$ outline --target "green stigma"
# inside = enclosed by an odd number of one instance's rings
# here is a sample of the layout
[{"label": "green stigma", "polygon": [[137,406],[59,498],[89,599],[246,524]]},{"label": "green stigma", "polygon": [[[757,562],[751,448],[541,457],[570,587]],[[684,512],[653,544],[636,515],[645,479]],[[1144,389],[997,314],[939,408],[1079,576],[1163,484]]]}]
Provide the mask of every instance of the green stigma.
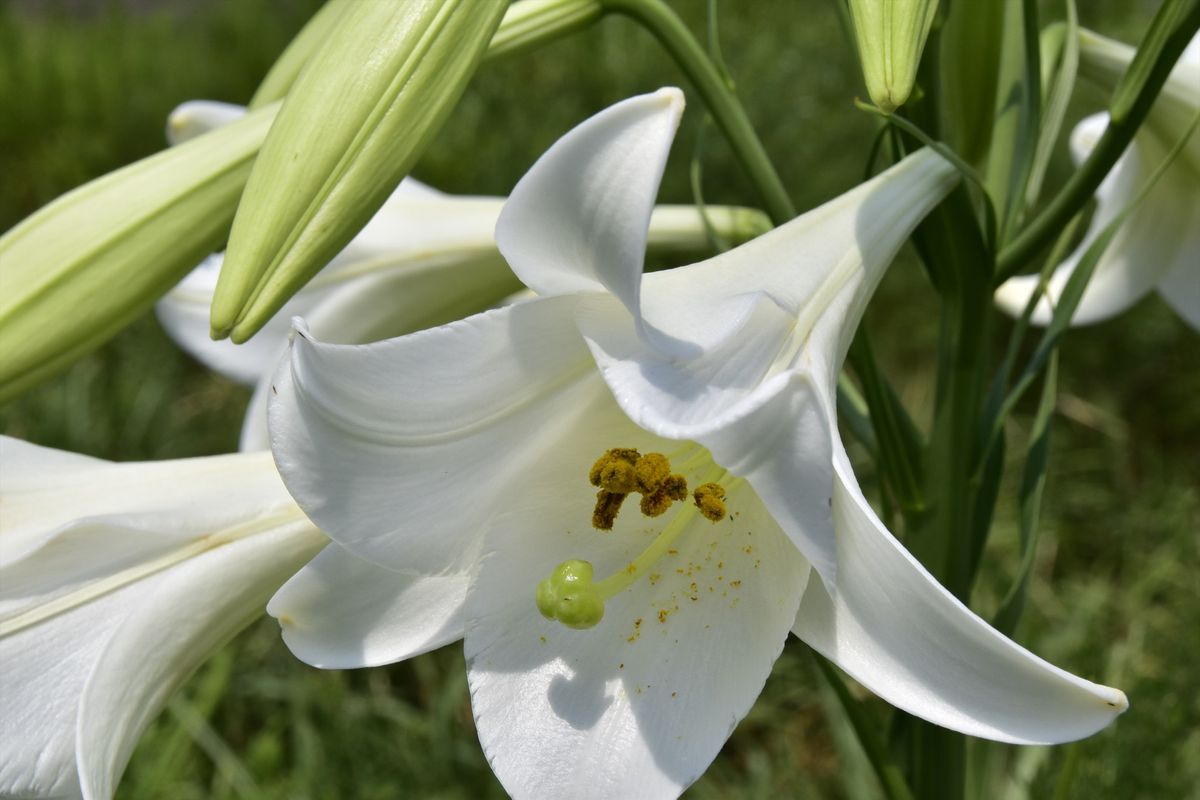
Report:
[{"label": "green stigma", "polygon": [[593,584],[593,568],[589,562],[575,559],[563,562],[546,578],[539,583],[536,593],[537,607],[544,617],[576,629],[588,629],[599,623],[604,613],[604,600]]}]

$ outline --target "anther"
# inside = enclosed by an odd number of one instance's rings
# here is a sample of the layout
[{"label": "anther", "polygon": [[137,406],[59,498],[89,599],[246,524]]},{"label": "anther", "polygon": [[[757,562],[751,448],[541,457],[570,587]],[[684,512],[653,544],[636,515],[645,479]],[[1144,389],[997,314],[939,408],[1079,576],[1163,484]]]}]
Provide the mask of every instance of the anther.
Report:
[{"label": "anther", "polygon": [[654,494],[670,474],[670,462],[662,453],[647,453],[638,460],[634,468],[634,475],[638,491],[644,494]]},{"label": "anther", "polygon": [[[536,605],[545,617],[577,629],[594,627],[603,619],[605,602],[627,589],[645,575],[653,586],[663,576],[652,569],[665,556],[678,554],[675,543],[688,527],[696,512],[685,506],[671,519],[643,551],[623,567],[602,580],[593,582],[592,564],[579,560],[564,561],[537,586]],[[629,493],[608,488],[616,475],[628,467],[637,491],[642,494],[641,511],[648,516],[660,516],[673,502],[687,499],[687,481],[681,474],[673,474],[667,457],[657,453],[642,455],[630,448],[610,449],[593,467],[589,476],[593,484],[599,486],[592,523],[598,529],[611,530],[622,503]],[[703,516],[715,522],[726,517],[725,488],[719,483],[710,482],[699,486],[693,494],[695,506]],[[706,475],[709,479],[725,474],[714,466]],[[659,620],[665,622],[666,611],[662,611]]]},{"label": "anther", "polygon": [[593,485],[613,493],[627,494],[637,490],[638,485],[635,476],[635,467],[641,458],[639,452],[632,448],[615,448],[607,451],[592,467],[589,473],[589,480]]},{"label": "anther", "polygon": [[728,514],[724,503],[725,489],[718,483],[706,483],[696,488],[693,494],[694,503],[704,517],[714,522],[722,520]]},{"label": "anther", "polygon": [[595,529],[608,531],[612,530],[615,520],[626,497],[626,493],[612,492],[606,489],[602,489],[597,493],[596,502],[592,516],[592,524]]},{"label": "anther", "polygon": [[687,486],[686,479],[681,475],[667,475],[652,493],[643,495],[640,505],[640,509],[643,514],[650,517],[656,517],[666,512],[673,502],[684,500],[687,496]]}]

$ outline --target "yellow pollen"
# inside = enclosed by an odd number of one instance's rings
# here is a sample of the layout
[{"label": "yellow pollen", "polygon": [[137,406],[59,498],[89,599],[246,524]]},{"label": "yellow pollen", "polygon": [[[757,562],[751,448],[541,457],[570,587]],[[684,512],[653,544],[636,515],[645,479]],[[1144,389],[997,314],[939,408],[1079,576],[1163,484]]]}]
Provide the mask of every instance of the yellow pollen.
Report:
[{"label": "yellow pollen", "polygon": [[609,450],[595,462],[589,473],[589,480],[593,485],[614,493],[627,494],[639,489],[635,476],[635,468],[641,458],[639,452],[632,448],[615,448]]},{"label": "yellow pollen", "polygon": [[673,474],[666,476],[652,493],[643,495],[640,505],[640,509],[645,516],[652,517],[659,516],[669,509],[673,502],[682,500],[687,497],[687,486],[686,479],[681,475]]},{"label": "yellow pollen", "polygon": [[725,489],[718,483],[707,483],[697,487],[693,494],[694,503],[704,517],[714,522],[722,520],[728,514],[724,503]]},{"label": "yellow pollen", "polygon": [[592,517],[592,524],[594,528],[606,531],[612,530],[614,523],[627,494],[612,492],[606,489],[602,489],[597,493],[595,506]]},{"label": "yellow pollen", "polygon": [[[539,584],[535,593],[536,605],[543,616],[575,629],[593,628],[603,620],[605,602],[632,586],[642,576],[647,574],[650,585],[658,584],[663,575],[652,570],[664,557],[681,554],[675,543],[689,527],[697,512],[714,522],[729,516],[725,503],[727,475],[701,448],[702,455],[684,458],[684,470],[693,470],[706,463],[701,485],[693,492],[694,506],[684,505],[657,534],[645,550],[614,573],[601,580],[594,580],[591,563],[576,559],[562,562]],[[688,493],[687,479],[681,474],[673,472],[669,458],[661,453],[640,454],[635,448],[612,448],[596,461],[589,472],[589,481],[598,488],[592,519],[593,527],[611,531],[626,497],[632,493],[642,494],[641,509],[646,516],[659,517],[675,502],[687,501]],[[686,569],[675,569],[676,573],[690,577],[702,571],[701,565],[689,560]],[[660,623],[678,609],[677,605],[657,610]],[[688,597],[697,602],[700,589],[696,581],[690,581]],[[628,640],[631,644],[639,637],[642,621],[639,617]]]},{"label": "yellow pollen", "polygon": [[669,476],[671,468],[670,463],[666,456],[660,453],[649,453],[642,456],[637,462],[634,469],[634,473],[638,491],[644,494],[654,493]]},{"label": "yellow pollen", "polygon": [[646,517],[658,517],[667,511],[674,502],[687,498],[687,481],[683,475],[671,472],[671,465],[668,457],[660,453],[640,454],[636,448],[611,448],[595,462],[589,472],[589,481],[600,489],[593,515],[593,526],[601,530],[611,530],[625,497],[634,491],[643,494],[639,509]]}]

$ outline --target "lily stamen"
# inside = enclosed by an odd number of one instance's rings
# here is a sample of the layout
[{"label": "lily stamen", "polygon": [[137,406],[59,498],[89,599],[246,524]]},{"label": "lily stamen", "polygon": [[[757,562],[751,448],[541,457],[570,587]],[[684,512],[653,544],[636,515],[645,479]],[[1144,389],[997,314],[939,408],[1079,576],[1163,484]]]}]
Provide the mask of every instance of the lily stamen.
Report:
[{"label": "lily stamen", "polygon": [[[584,629],[594,627],[603,618],[605,602],[631,587],[642,575],[651,573],[653,567],[667,554],[698,512],[710,520],[717,521],[725,516],[724,498],[726,490],[720,482],[729,474],[715,465],[705,477],[709,479],[695,492],[695,504],[681,508],[647,548],[622,569],[597,582],[593,582],[593,567],[588,561],[574,559],[563,562],[549,576],[539,583],[536,593],[536,601],[540,612],[548,619],[555,619],[571,628]],[[654,493],[669,485],[678,488],[675,478],[683,483],[683,495],[679,499],[686,497],[686,479],[669,473]],[[716,515],[717,506],[721,514]]]},{"label": "lily stamen", "polygon": [[610,531],[627,495],[636,492],[643,495],[640,507],[642,514],[654,518],[666,512],[673,502],[684,500],[687,496],[687,481],[681,474],[673,473],[669,457],[660,453],[641,454],[636,448],[614,448],[607,451],[594,463],[589,472],[589,481],[599,488],[592,517],[592,526],[600,530]]}]

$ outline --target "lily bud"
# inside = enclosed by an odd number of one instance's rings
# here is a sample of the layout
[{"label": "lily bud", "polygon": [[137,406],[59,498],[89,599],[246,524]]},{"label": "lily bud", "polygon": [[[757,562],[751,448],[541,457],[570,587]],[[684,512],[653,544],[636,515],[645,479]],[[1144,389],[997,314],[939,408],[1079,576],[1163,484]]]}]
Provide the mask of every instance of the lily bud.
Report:
[{"label": "lily bud", "polygon": [[284,98],[309,59],[321,46],[343,15],[358,0],[327,0],[323,6],[314,14],[275,61],[259,85],[249,103],[250,110]]},{"label": "lily bud", "polygon": [[347,7],[322,48],[313,55],[293,85],[253,167],[234,220],[226,260],[213,301],[211,324],[213,337],[245,341],[360,230],[400,182],[461,95],[500,20],[506,4],[501,0],[411,0],[403,3],[357,3]]},{"label": "lily bud", "polygon": [[861,63],[868,92],[874,104],[887,113],[893,112],[907,100],[912,90],[926,39],[937,9],[937,0],[849,0],[849,4]]},{"label": "lily bud", "polygon": [[147,308],[224,240],[253,159],[278,108],[271,105],[211,133],[142,160],[93,181],[58,198],[0,237],[0,390],[0,403],[14,396],[99,346]]}]

